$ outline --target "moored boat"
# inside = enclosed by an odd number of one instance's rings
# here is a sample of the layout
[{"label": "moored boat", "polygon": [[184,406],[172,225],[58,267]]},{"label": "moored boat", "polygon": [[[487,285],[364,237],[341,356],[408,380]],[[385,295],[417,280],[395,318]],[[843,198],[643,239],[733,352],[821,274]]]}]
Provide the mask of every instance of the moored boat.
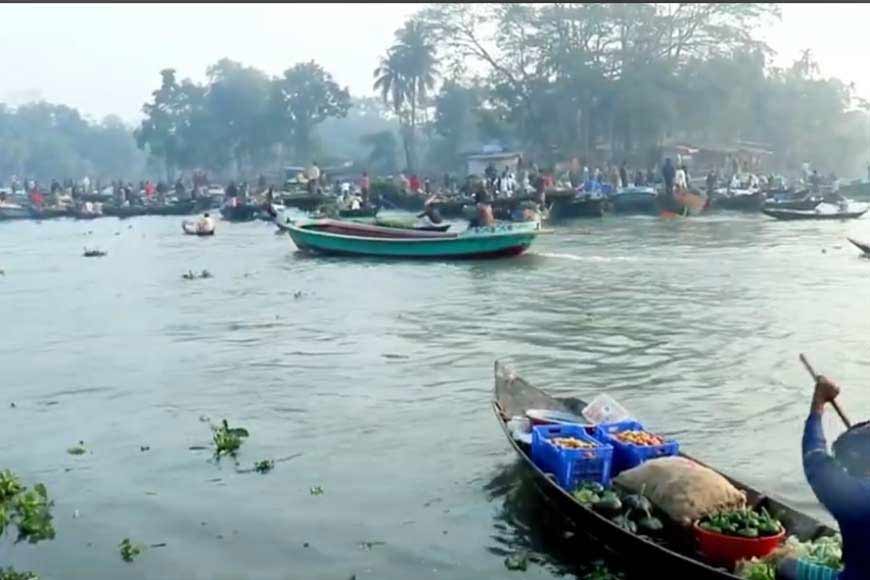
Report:
[{"label": "moored boat", "polygon": [[286,223],[280,226],[288,231],[295,245],[301,250],[328,254],[406,258],[491,258],[518,255],[527,250],[541,230],[539,222],[501,223],[489,227],[471,228],[461,233],[433,232],[384,227],[337,220],[324,219]]},{"label": "moored boat", "polygon": [[0,220],[26,219],[30,217],[30,213],[28,209],[20,204],[8,202],[2,202],[0,205]]},{"label": "moored boat", "polygon": [[450,228],[450,224],[426,225],[421,225],[418,220],[412,219],[404,220],[400,219],[380,218],[376,217],[374,221],[374,225],[397,229],[403,229],[421,231],[445,232]]},{"label": "moored boat", "polygon": [[625,214],[631,214],[654,215],[658,213],[657,199],[658,195],[654,187],[644,186],[632,186],[619,189],[618,191],[608,194],[614,213]]},{"label": "moored boat", "polygon": [[245,221],[252,221],[257,218],[262,208],[258,205],[254,204],[246,204],[242,203],[237,205],[227,204],[221,206],[220,211],[222,218],[228,221],[234,221],[238,222]]},{"label": "moored boat", "polygon": [[864,215],[870,208],[869,204],[852,202],[842,205],[823,202],[817,205],[812,209],[808,210],[788,209],[775,209],[767,207],[763,208],[762,212],[766,215],[784,221],[811,220],[836,220],[857,219]]},{"label": "moored boat", "polygon": [[[496,417],[509,442],[532,477],[535,487],[551,506],[573,522],[577,529],[594,538],[615,552],[629,556],[625,565],[634,571],[648,574],[651,569],[656,571],[655,577],[688,578],[695,580],[738,580],[739,576],[724,568],[716,567],[706,562],[691,540],[678,531],[654,538],[629,531],[586,504],[581,503],[569,492],[560,487],[553,476],[539,468],[532,460],[530,445],[515,438],[508,423],[514,417],[525,417],[528,410],[547,410],[581,416],[586,403],[576,398],[556,398],[532,386],[497,362],[493,405]],[[836,532],[817,520],[738,481],[724,476],[733,486],[746,493],[748,505],[757,509],[764,508],[770,513],[776,515],[788,533],[805,542],[832,535]],[[704,464],[681,453],[682,456],[704,466]]]},{"label": "moored boat", "polygon": [[710,204],[712,208],[739,211],[750,211],[755,212],[760,210],[764,205],[767,199],[765,193],[759,190],[747,189],[728,189],[722,188],[714,192],[711,196]]},{"label": "moored boat", "polygon": [[572,198],[566,199],[557,199],[552,202],[549,208],[549,215],[551,219],[566,219],[584,217],[595,217],[599,218],[605,216],[611,210],[611,203],[605,195],[595,193],[591,194],[578,195]]}]

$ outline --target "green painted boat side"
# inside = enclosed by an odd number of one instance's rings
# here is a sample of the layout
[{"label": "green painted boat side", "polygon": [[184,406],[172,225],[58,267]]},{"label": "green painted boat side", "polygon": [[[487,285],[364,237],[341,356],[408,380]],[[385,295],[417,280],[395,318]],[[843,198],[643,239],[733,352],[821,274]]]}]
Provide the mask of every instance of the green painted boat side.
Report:
[{"label": "green painted boat side", "polygon": [[393,239],[343,235],[306,229],[298,225],[286,224],[286,228],[298,249],[331,254],[413,258],[480,258],[516,255],[526,251],[541,230],[539,223],[523,223],[501,224],[491,227],[475,228],[452,237],[438,238],[413,238]]}]

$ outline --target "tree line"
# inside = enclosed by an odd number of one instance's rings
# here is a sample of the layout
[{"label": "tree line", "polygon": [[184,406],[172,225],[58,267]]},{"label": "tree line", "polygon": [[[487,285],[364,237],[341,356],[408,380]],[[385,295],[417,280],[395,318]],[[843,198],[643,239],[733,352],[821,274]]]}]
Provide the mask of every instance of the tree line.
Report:
[{"label": "tree line", "polygon": [[355,97],[315,61],[301,62],[273,77],[256,68],[224,58],[208,68],[205,83],[179,78],[171,67],[160,72],[160,82],[143,108],[143,121],[132,131],[113,118],[94,124],[65,106],[42,104],[0,109],[0,175],[12,173],[51,176],[92,172],[106,174],[161,171],[169,177],[198,168],[228,176],[279,172],[285,164],[305,164],[328,155],[353,159],[373,173],[463,171],[462,154],[493,141],[546,165],[577,156],[591,165],[627,161],[638,168],[653,166],[668,143],[725,148],[739,141],[755,141],[775,152],[772,170],[795,173],[803,162],[842,174],[863,174],[870,146],[868,106],[848,83],[822,76],[809,50],[789,67],[772,67],[772,50],[759,39],[758,31],[780,17],[777,5],[731,3],[625,4],[589,3],[523,4],[426,4],[396,32],[393,42],[372,69],[372,97]]}]

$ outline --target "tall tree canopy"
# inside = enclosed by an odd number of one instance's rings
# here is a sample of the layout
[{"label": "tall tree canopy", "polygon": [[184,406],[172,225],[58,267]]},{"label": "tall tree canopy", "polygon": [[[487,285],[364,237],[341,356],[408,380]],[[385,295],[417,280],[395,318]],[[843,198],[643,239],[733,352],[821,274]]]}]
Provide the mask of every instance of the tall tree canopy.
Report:
[{"label": "tall tree canopy", "polygon": [[412,19],[396,32],[396,41],[381,60],[374,72],[375,79],[374,88],[391,107],[400,120],[405,150],[407,166],[412,171],[417,170],[417,128],[421,109],[426,106],[428,96],[435,84],[437,60],[435,54],[436,49],[430,28],[421,21]]}]

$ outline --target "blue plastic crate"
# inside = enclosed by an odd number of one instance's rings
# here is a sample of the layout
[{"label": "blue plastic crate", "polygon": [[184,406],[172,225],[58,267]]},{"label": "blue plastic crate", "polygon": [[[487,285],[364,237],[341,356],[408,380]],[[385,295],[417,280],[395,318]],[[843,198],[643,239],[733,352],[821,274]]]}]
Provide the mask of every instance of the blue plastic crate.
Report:
[{"label": "blue plastic crate", "polygon": [[[554,474],[559,485],[567,491],[572,491],[584,481],[594,481],[608,486],[610,482],[613,448],[610,444],[600,442],[586,432],[585,426],[564,424],[562,425],[542,425],[533,427],[531,456],[534,463],[543,471]],[[553,444],[550,440],[557,437],[572,437],[595,444],[596,448],[584,449],[564,449]]]},{"label": "blue plastic crate", "polygon": [[631,420],[599,425],[596,431],[595,438],[603,443],[612,444],[613,450],[612,472],[615,476],[624,471],[640,465],[648,460],[668,456],[673,456],[679,454],[679,442],[666,439],[664,445],[654,446],[640,446],[618,440],[613,435],[622,431],[637,430],[647,430],[641,423]]}]

